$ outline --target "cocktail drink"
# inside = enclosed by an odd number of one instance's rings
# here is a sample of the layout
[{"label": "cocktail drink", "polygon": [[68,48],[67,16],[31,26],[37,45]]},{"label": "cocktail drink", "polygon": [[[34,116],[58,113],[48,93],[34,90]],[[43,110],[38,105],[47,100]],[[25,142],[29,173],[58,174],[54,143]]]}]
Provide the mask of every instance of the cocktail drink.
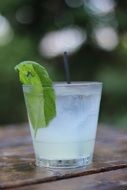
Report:
[{"label": "cocktail drink", "polygon": [[[101,83],[87,82],[82,82],[78,83],[67,84],[63,83],[58,83],[54,84],[54,86],[56,97],[56,115],[48,125],[47,127],[39,128],[36,134],[33,129],[30,113],[31,112],[38,114],[36,117],[37,119],[36,124],[41,116],[38,115],[43,112],[43,107],[39,107],[42,103],[43,99],[43,94],[32,94],[32,86],[23,85],[23,89],[27,108],[30,126],[36,158],[36,163],[38,166],[59,167],[76,167],[90,164],[92,160],[95,140],[97,124],[99,108],[101,94],[101,90],[102,86]],[[34,97],[34,105],[29,104],[29,97]]]},{"label": "cocktail drink", "polygon": [[[38,86],[36,83],[36,89],[34,84],[24,84],[23,89],[27,110],[28,116],[35,154],[36,160],[36,165],[42,167],[40,166],[55,168],[71,168],[89,165],[92,161],[93,156],[97,125],[102,86],[101,82],[72,82],[71,84],[61,83],[55,83],[51,86],[45,85],[43,87],[43,91],[37,90]],[[45,97],[47,93],[49,96]]]}]

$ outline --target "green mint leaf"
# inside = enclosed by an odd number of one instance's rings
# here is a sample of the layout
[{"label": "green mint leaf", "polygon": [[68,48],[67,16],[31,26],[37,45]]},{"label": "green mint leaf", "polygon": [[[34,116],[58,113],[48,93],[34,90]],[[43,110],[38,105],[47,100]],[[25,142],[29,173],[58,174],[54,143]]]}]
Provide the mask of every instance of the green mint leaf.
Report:
[{"label": "green mint leaf", "polygon": [[39,64],[35,62],[31,61],[26,61],[19,63],[14,69],[19,71],[19,78],[22,84],[27,85],[31,85],[30,89],[29,87],[29,92],[27,86],[24,86],[25,98],[26,103],[27,107],[28,116],[32,126],[35,131],[35,135],[38,129],[38,128],[45,127],[48,125],[51,120],[55,117],[56,113],[55,97],[55,93],[53,88],[52,86],[52,82],[45,68]]}]

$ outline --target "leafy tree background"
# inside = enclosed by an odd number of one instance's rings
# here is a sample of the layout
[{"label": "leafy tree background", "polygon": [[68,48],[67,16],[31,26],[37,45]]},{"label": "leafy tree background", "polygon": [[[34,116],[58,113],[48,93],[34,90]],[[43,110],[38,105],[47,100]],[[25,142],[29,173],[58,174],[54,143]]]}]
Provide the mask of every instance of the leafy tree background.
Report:
[{"label": "leafy tree background", "polygon": [[[0,125],[9,123],[22,122],[26,121],[26,114],[21,85],[19,85],[17,74],[14,70],[14,66],[18,63],[24,60],[34,60],[44,65],[48,70],[51,77],[54,81],[65,81],[63,63],[63,58],[62,54],[49,58],[39,52],[39,44],[41,39],[50,32],[60,30],[68,27],[75,26],[86,32],[87,38],[85,42],[73,53],[69,55],[70,68],[71,76],[71,80],[80,81],[103,81],[103,92],[101,108],[101,114],[100,118],[101,122],[108,123],[113,125],[127,127],[127,48],[127,16],[126,12],[127,6],[127,1],[125,0],[119,1],[107,0],[110,10],[106,12],[106,8],[107,6],[106,1],[102,0],[100,7],[97,7],[92,4],[96,0],[81,0],[77,1],[73,0],[55,0],[53,1],[49,0],[45,1],[39,0],[35,1],[35,0],[5,0],[0,2],[0,15],[7,20],[11,28],[10,33],[3,38],[2,35],[2,21],[0,18],[0,88],[1,86],[0,95]],[[117,38],[118,42],[113,48],[105,48],[99,44],[93,34],[97,26],[109,27],[113,29]],[[112,39],[105,37],[105,41],[108,43],[112,43]],[[6,41],[9,35],[10,40]],[[99,4],[99,0],[95,2]]]}]

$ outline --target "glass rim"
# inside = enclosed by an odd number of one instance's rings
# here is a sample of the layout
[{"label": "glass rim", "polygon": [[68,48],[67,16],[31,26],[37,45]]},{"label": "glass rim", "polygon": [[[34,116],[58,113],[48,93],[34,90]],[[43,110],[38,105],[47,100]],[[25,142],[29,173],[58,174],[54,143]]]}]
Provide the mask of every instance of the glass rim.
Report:
[{"label": "glass rim", "polygon": [[[53,87],[62,87],[77,86],[101,86],[104,84],[102,82],[96,81],[72,81],[71,83],[63,82],[55,82],[51,83],[53,84]],[[31,87],[34,85],[30,84],[22,84],[23,87]],[[44,85],[43,87],[45,88],[48,87],[47,88],[51,86],[48,86]]]}]

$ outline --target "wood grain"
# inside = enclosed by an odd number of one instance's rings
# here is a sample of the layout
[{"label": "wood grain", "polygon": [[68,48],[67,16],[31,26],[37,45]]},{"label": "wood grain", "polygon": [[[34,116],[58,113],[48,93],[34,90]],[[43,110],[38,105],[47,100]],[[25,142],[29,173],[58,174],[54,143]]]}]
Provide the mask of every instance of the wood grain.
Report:
[{"label": "wood grain", "polygon": [[31,185],[33,184],[44,183],[64,179],[75,177],[90,175],[94,175],[98,173],[121,169],[123,168],[127,168],[127,133],[119,131],[114,130],[107,127],[100,126],[98,129],[97,138],[95,149],[94,160],[93,164],[89,167],[85,168],[74,169],[68,170],[50,170],[45,168],[41,168],[35,167],[35,160],[31,143],[31,139],[29,129],[28,131],[28,127],[24,126],[10,126],[0,129],[0,165],[1,169],[0,176],[0,189],[14,188],[18,187]]},{"label": "wood grain", "polygon": [[127,169],[118,170],[102,173],[85,176],[73,178],[71,179],[61,180],[56,182],[46,183],[35,185],[34,185],[27,187],[20,188],[17,190],[44,190],[42,189],[47,190],[127,190]]}]

